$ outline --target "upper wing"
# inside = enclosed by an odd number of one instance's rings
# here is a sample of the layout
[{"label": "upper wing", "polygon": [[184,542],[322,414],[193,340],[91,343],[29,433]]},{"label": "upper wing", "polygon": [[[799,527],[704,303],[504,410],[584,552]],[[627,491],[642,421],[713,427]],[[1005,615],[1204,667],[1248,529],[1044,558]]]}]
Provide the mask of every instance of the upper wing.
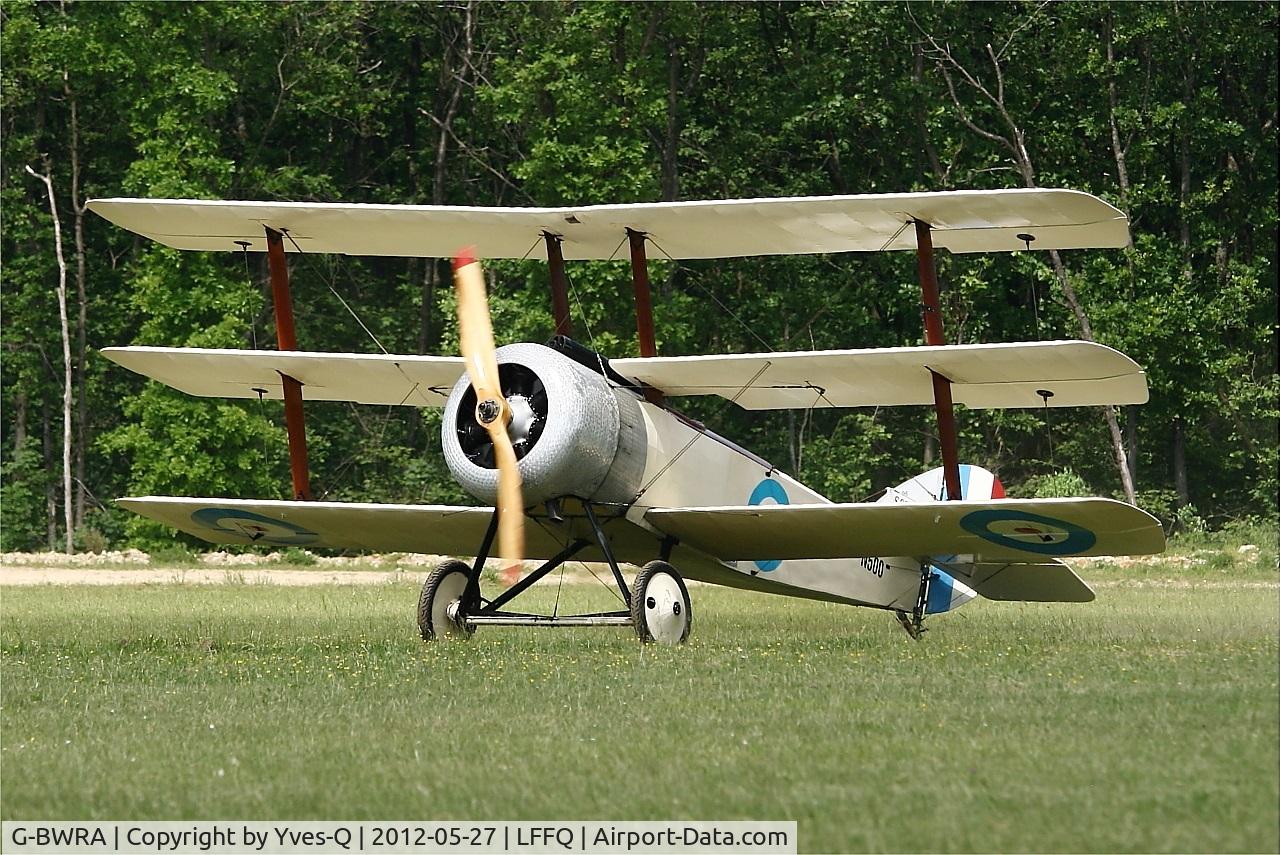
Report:
[{"label": "upper wing", "polygon": [[104,348],[102,354],[129,369],[192,395],[231,398],[282,399],[281,373],[294,378],[302,384],[305,400],[352,401],[358,403],[442,407],[465,367],[462,357],[384,355],[144,347]]},{"label": "upper wing", "polygon": [[972,408],[1050,407],[1145,403],[1149,397],[1144,373],[1134,360],[1107,346],[1085,341],[1042,342],[910,347],[833,351],[615,359],[609,362],[617,372],[673,395],[720,395],[747,409],[921,405],[934,402],[931,370],[951,380],[953,401]]},{"label": "upper wing", "polygon": [[733,507],[650,509],[644,519],[658,529],[722,560],[808,559],[902,555],[911,556],[979,556],[960,560],[968,562],[1004,558],[1146,554],[1158,553],[1164,549],[1164,533],[1156,519],[1138,508],[1106,498],[1071,499],[952,501],[907,504],[875,503],[737,506]]},{"label": "upper wing", "polygon": [[1033,235],[1037,250],[1097,247],[1123,247],[1129,245],[1128,220],[1122,212],[1088,193],[1053,189],[1011,189],[588,206],[572,208],[504,208],[146,199],[92,199],[88,209],[127,229],[179,249],[240,251],[265,249],[264,225],[288,234],[285,250],[354,255],[450,257],[462,246],[473,245],[478,258],[545,258],[544,232],[562,236],[565,259],[615,259],[627,229],[646,233],[662,254],[679,259],[915,249],[914,220],[931,224],[933,245],[957,253],[1025,250],[1023,234]]}]

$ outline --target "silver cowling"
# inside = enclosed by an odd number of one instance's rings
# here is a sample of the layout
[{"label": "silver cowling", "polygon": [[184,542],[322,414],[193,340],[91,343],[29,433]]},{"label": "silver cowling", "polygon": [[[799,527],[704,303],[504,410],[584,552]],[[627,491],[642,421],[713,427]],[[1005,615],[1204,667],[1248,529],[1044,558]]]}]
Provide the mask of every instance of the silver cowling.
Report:
[{"label": "silver cowling", "polygon": [[[497,349],[500,385],[513,413],[507,430],[516,451],[526,507],[567,495],[604,503],[630,503],[639,491],[647,453],[646,431],[636,394],[613,386],[600,374],[543,345],[520,343]],[[494,504],[497,493],[497,472],[488,435],[475,416],[475,394],[465,373],[453,387],[445,406],[442,428],[442,445],[448,467],[461,486],[482,502]]]}]

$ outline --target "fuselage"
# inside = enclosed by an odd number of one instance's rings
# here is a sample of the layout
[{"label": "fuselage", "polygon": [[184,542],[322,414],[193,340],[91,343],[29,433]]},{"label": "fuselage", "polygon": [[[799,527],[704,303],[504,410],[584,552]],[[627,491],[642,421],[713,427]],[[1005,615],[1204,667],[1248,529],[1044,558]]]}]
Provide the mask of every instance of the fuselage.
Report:
[{"label": "fuselage", "polygon": [[[746,450],[660,406],[642,400],[638,403],[646,425],[647,455],[641,489],[626,517],[641,526],[645,514],[650,508],[691,507],[712,507],[755,504],[830,504],[830,500]],[[916,603],[920,582],[920,564],[915,558],[894,556],[845,559],[715,562],[736,575],[739,586],[769,590],[782,586],[807,592],[812,596],[884,608],[910,610]],[[707,574],[700,562],[689,562],[684,572],[693,579],[734,584],[723,573]],[[851,542],[857,532],[849,532]]]}]

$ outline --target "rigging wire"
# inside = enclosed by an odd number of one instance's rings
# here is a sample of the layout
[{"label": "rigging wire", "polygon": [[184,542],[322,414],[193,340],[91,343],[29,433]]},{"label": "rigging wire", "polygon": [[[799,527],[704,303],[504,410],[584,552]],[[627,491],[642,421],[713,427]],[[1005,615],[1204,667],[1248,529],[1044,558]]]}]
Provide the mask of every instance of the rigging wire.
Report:
[{"label": "rigging wire", "polygon": [[[250,267],[248,250],[251,242],[240,240],[233,242],[241,247],[247,284],[252,288],[253,286],[253,280]],[[256,317],[250,305],[248,312],[252,346],[254,350],[258,349],[256,330]]]},{"label": "rigging wire", "polygon": [[[607,375],[606,366],[602,355],[596,345],[591,327],[586,315],[585,307],[577,291],[573,279],[566,269],[564,273],[565,279],[573,295],[574,302],[577,306],[579,316],[587,333],[590,349],[595,355],[602,375]],[[624,237],[619,243],[606,261],[613,261],[623,244],[628,240]]]},{"label": "rigging wire", "polygon": [[903,222],[901,226],[893,234],[880,248],[878,252],[882,253],[888,249],[890,245],[894,243],[907,227],[913,225],[915,221],[910,219]]},{"label": "rigging wire", "polygon": [[[249,241],[235,241],[241,248],[247,285],[253,288],[253,279],[250,267],[248,250],[250,245]],[[263,422],[269,424],[270,420],[265,411],[264,397],[268,390],[261,388],[255,388],[251,390],[257,393],[259,416]],[[252,346],[255,352],[258,348],[256,332],[256,317],[250,306],[249,315],[249,322]],[[264,466],[270,466],[270,457],[266,433],[261,434],[261,456]]]},{"label": "rigging wire", "polygon": [[[688,279],[753,337],[762,344],[768,352],[776,352],[775,348],[759,335],[754,329],[735,313],[699,281],[700,277],[693,276]],[[653,244],[656,249],[679,267],[679,261],[672,256],[650,236],[646,236],[647,240]]]},{"label": "rigging wire", "polygon": [[1049,462],[1051,467],[1054,466],[1054,456],[1053,433],[1048,402],[1049,398],[1053,396],[1053,393],[1047,390],[1037,390],[1037,394],[1042,398],[1043,404],[1043,414],[1049,450]]},{"label": "rigging wire", "polygon": [[[676,454],[640,489],[632,501],[633,505],[667,471],[701,438],[705,436],[704,431],[695,429],[694,435],[684,447]],[[728,406],[733,404],[754,385],[755,381],[769,369],[774,363],[770,360],[766,360],[762,366],[739,390],[734,397],[726,402],[719,408],[718,413],[723,413]]]},{"label": "rigging wire", "polygon": [[[1039,299],[1034,272],[1029,277],[1029,289],[1031,297],[1031,305],[1033,312],[1035,340],[1041,340],[1041,326],[1038,308]],[[1033,235],[1026,233],[1021,233],[1015,236],[1025,243],[1027,252],[1031,252],[1031,242],[1036,239]]]},{"label": "rigging wire", "polygon": [[[332,283],[332,277],[324,276],[323,278],[327,287],[362,328],[383,354],[390,354],[387,350],[364,322],[335,288]],[[310,256],[304,253],[288,231],[282,231],[283,236],[287,237],[299,255],[307,257],[310,265]]]},{"label": "rigging wire", "polygon": [[[614,586],[607,583],[594,572],[587,563],[576,559],[574,563],[578,564],[585,570],[603,587],[607,590],[621,603],[626,607],[626,603]],[[532,520],[558,544],[563,543],[567,547],[570,538],[567,534],[563,540],[554,532],[549,529],[542,519],[535,517],[528,517]],[[566,561],[562,564],[561,573],[561,585],[563,582],[564,566],[570,562]],[[558,610],[559,593],[558,589],[557,594],[557,608]]]},{"label": "rigging wire", "polygon": [[[390,355],[388,351],[333,285],[333,276],[326,271],[318,269],[311,256],[304,251],[288,231],[281,230],[281,234],[286,237],[311,270],[325,283],[328,288],[384,355]],[[384,413],[377,431],[376,446],[381,448],[387,428],[394,414],[395,407],[403,405],[418,387],[417,383],[413,383],[398,405],[388,405]],[[356,462],[359,453],[351,453],[337,468],[329,480],[330,486],[321,495],[322,499],[327,497],[337,488],[346,473]],[[349,404],[356,419],[371,437],[374,432],[359,418],[355,405]],[[411,382],[400,365],[396,366],[407,382]]]}]

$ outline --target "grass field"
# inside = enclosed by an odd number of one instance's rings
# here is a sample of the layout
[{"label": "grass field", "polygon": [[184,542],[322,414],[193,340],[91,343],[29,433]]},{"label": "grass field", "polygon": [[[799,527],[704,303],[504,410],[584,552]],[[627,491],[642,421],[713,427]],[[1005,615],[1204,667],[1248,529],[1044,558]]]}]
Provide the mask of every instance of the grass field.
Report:
[{"label": "grass field", "polygon": [[[1141,572],[1102,589],[1097,603],[1082,606],[979,603],[934,619],[923,643],[911,642],[885,613],[701,587],[694,589],[695,633],[683,649],[641,648],[625,630],[482,629],[470,643],[422,645],[411,622],[416,590],[406,584],[292,589],[261,585],[1,588],[3,818],[472,819],[795,819],[802,851],[1277,851],[1280,820],[1278,606],[1273,569],[1242,582],[1200,579],[1190,588],[1154,584]],[[564,606],[609,606],[603,589],[566,585]],[[534,591],[550,604],[555,588]]]}]

